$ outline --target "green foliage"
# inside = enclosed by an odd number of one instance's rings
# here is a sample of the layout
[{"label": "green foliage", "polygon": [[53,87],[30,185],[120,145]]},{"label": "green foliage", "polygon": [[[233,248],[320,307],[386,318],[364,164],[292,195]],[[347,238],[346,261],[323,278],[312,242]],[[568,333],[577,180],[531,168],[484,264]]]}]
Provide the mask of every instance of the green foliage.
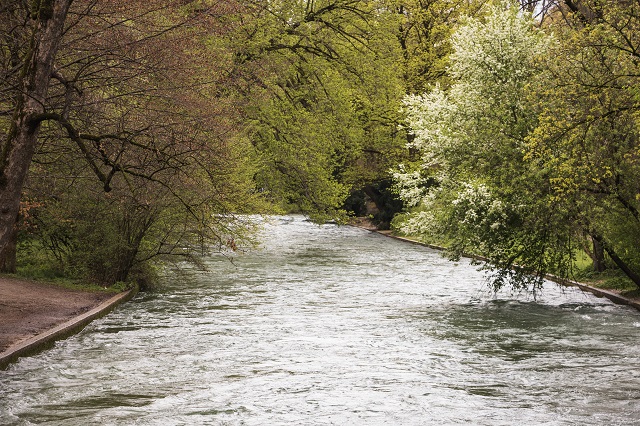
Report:
[{"label": "green foliage", "polygon": [[[593,240],[601,242],[612,261],[640,286],[638,242],[640,238],[638,144],[637,62],[632,53],[637,45],[638,9],[619,5],[582,18],[595,20],[589,25],[566,26],[568,21],[552,21],[559,36],[556,40],[535,27],[532,20],[505,3],[495,3],[485,15],[472,17],[451,36],[450,74],[454,82],[448,87],[437,86],[422,96],[409,96],[405,102],[408,124],[415,137],[410,145],[422,154],[422,171],[399,170],[395,175],[398,191],[408,204],[420,207],[402,223],[403,231],[433,239],[446,240],[453,257],[472,250],[488,257],[493,286],[536,287],[546,272],[571,278],[578,248]],[[437,186],[424,187],[425,174],[438,180]]]},{"label": "green foliage", "polygon": [[[194,261],[214,250],[234,250],[252,244],[253,223],[242,214],[269,211],[301,211],[317,221],[346,219],[345,200],[357,211],[366,200],[385,206],[373,219],[387,226],[391,220],[389,212],[399,208],[392,195],[397,195],[413,210],[394,219],[392,226],[430,242],[448,245],[452,258],[470,251],[488,256],[494,286],[537,287],[546,271],[570,277],[579,248],[599,241],[614,262],[632,273],[640,269],[640,121],[639,58],[640,10],[636,3],[588,0],[546,9],[545,27],[518,9],[540,2],[435,0],[199,1],[168,5],[155,0],[122,4],[74,2],[44,106],[47,113],[23,198],[20,248],[23,271],[113,285],[128,281],[151,282],[157,266],[171,259]],[[5,7],[7,20],[0,25],[3,74],[0,127],[9,132],[31,28],[24,16],[51,2],[27,2]],[[393,173],[395,193],[387,187]]]},{"label": "green foliage", "polygon": [[631,293],[639,288],[623,273],[617,269],[610,269],[601,273],[594,272],[592,268],[588,267],[578,271],[575,276],[576,280],[586,283],[592,286],[605,289],[616,290],[625,293]]},{"label": "green foliage", "polygon": [[396,35],[402,51],[405,84],[408,93],[420,93],[426,91],[437,82],[448,88],[451,81],[447,68],[450,64],[449,55],[453,52],[450,38],[453,32],[461,23],[465,16],[475,16],[486,0],[463,1],[453,0],[388,0],[384,3],[397,14],[399,19]]},{"label": "green foliage", "polygon": [[392,30],[397,22],[395,15],[376,6],[378,2],[337,0],[314,2],[280,2],[271,4],[261,3],[250,9],[246,20],[227,41],[233,50],[236,63],[234,71],[239,77],[236,83],[244,92],[242,96],[249,101],[245,106],[250,138],[260,156],[260,168],[255,178],[258,189],[276,202],[305,213],[318,221],[345,218],[340,207],[351,192],[368,184],[388,178],[388,169],[405,153],[401,133],[397,131],[399,103],[403,93],[402,70],[399,66],[400,52]]},{"label": "green foliage", "polygon": [[[451,257],[455,258],[465,253],[479,253],[489,258],[490,279],[496,289],[508,283],[517,288],[538,287],[545,272],[568,273],[571,267],[571,231],[562,226],[571,217],[572,211],[550,204],[540,174],[524,160],[524,139],[535,123],[535,114],[526,103],[526,84],[536,71],[534,59],[548,48],[551,39],[534,28],[532,20],[521,14],[516,7],[498,5],[488,8],[485,16],[471,18],[452,35],[451,75],[455,80],[448,90],[437,87],[425,95],[408,97],[406,101],[408,124],[415,136],[412,146],[421,153],[423,170],[419,174],[399,171],[396,176],[400,193],[410,205],[422,206],[404,224],[404,231],[410,234],[421,234],[430,240],[447,241]],[[431,176],[438,184],[424,187],[424,175]]]},{"label": "green foliage", "polygon": [[[600,12],[592,16],[588,14],[589,24],[579,21],[572,26],[553,25],[561,41],[541,63],[545,70],[534,83],[532,93],[539,105],[540,123],[527,139],[527,157],[546,174],[554,201],[579,206],[579,212],[575,220],[588,234],[602,239],[610,254],[615,253],[634,271],[640,271],[640,252],[638,244],[640,240],[640,164],[638,160],[640,133],[638,114],[640,104],[637,95],[639,68],[636,52],[640,42],[638,35],[640,28],[640,9],[636,3],[607,2],[607,8],[597,9],[595,2],[585,2],[584,6]],[[635,283],[640,286],[640,276]]]}]

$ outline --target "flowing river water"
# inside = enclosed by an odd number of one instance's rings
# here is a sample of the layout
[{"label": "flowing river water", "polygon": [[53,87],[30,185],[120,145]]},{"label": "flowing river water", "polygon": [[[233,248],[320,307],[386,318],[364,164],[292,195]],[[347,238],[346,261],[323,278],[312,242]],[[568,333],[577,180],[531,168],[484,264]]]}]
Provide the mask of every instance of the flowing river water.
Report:
[{"label": "flowing river water", "polygon": [[640,425],[640,313],[574,289],[548,284],[536,298],[526,294],[490,293],[481,274],[466,260],[455,263],[446,260],[436,251],[355,228],[330,225],[316,226],[298,217],[278,217],[265,227],[261,249],[229,259],[221,255],[207,259],[208,271],[189,269],[168,274],[161,290],[143,294],[45,352],[21,360],[0,373],[0,424],[105,425],[426,425],[468,424],[481,425]]}]

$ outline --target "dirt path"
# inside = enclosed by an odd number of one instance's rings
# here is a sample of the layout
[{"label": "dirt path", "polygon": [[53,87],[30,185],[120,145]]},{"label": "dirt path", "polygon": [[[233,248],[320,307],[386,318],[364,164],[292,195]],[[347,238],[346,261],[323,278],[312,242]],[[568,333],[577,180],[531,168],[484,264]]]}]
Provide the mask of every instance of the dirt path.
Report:
[{"label": "dirt path", "polygon": [[48,330],[94,308],[107,299],[114,296],[113,294],[88,292],[68,289],[51,285],[4,277],[0,277],[0,353],[11,346]]}]

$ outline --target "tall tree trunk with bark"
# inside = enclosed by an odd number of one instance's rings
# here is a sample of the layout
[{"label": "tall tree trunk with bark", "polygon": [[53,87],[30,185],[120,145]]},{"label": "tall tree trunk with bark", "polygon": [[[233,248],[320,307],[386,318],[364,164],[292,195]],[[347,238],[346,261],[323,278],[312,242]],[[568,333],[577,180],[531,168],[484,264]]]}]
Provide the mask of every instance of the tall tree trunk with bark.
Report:
[{"label": "tall tree trunk with bark", "polygon": [[609,244],[607,244],[603,238],[599,235],[596,234],[592,236],[595,242],[597,240],[612,260],[629,279],[640,289],[640,274],[624,261],[618,255]]},{"label": "tall tree trunk with bark", "polygon": [[592,238],[593,248],[593,266],[595,271],[599,273],[604,272],[606,269],[605,259],[604,256],[605,250],[604,246],[600,240]]},{"label": "tall tree trunk with bark", "polygon": [[[68,10],[72,0],[36,0],[31,2],[31,17],[34,22],[29,48],[21,75],[21,88],[16,104],[10,128],[2,145],[0,155],[0,258],[15,258],[15,245],[11,243],[15,233],[16,219],[18,215],[22,188],[35,150],[46,98],[56,55],[63,32]],[[12,262],[7,262],[2,267],[10,270]]]}]

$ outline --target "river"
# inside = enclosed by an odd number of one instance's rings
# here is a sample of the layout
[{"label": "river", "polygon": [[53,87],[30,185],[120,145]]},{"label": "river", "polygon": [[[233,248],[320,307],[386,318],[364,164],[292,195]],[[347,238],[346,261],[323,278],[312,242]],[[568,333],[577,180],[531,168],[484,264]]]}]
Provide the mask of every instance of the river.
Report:
[{"label": "river", "polygon": [[571,288],[561,288],[549,282],[535,299],[530,294],[490,293],[481,274],[468,261],[450,262],[433,250],[351,227],[312,224],[297,216],[273,218],[264,231],[260,249],[243,254],[211,256],[207,261],[207,272],[187,267],[168,273],[160,290],[144,293],[45,352],[21,360],[0,373],[0,425],[199,425],[436,425],[459,424],[488,425],[640,425],[640,313]]}]

